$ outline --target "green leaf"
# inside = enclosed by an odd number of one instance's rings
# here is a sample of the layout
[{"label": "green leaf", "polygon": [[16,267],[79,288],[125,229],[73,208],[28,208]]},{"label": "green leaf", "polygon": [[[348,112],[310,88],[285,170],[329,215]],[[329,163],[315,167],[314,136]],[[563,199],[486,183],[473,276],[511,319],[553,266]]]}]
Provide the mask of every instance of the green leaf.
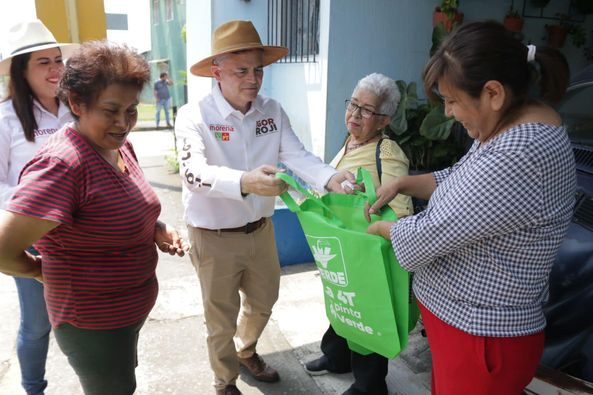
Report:
[{"label": "green leaf", "polygon": [[413,136],[413,137],[410,142],[411,145],[415,147],[421,147],[426,145],[426,140],[424,137],[420,136]]},{"label": "green leaf", "polygon": [[405,144],[413,137],[410,135],[406,135],[397,140],[398,145],[400,145],[400,146]]},{"label": "green leaf", "polygon": [[409,160],[410,170],[434,170],[443,168],[455,163],[464,151],[454,140],[451,130],[455,120],[445,117],[443,105],[434,106],[424,100],[418,99],[417,90],[417,84],[413,82],[407,83],[401,80],[396,82],[401,94],[400,104],[392,121],[386,128],[389,135],[393,136]]},{"label": "green leaf", "polygon": [[405,106],[400,104],[397,109],[396,113],[393,118],[389,126],[392,131],[393,131],[395,135],[400,135],[404,133],[408,130],[408,124],[406,111]]},{"label": "green leaf", "polygon": [[402,107],[405,109],[416,109],[418,100],[417,94],[416,83],[412,82],[408,84],[401,80],[397,80],[396,83],[399,89],[400,93],[400,101],[398,109]]},{"label": "green leaf", "polygon": [[397,85],[403,100],[404,97],[407,93],[407,84],[405,81],[401,80],[397,80],[396,82],[396,86]]},{"label": "green leaf", "polygon": [[454,118],[445,117],[443,105],[441,103],[433,108],[426,116],[422,122],[419,130],[420,134],[430,140],[445,140],[449,137],[453,123],[455,122]]},{"label": "green leaf", "polygon": [[408,114],[406,113],[407,91],[407,84],[402,80],[397,80],[396,83],[400,92],[400,102],[397,109],[395,114],[389,126],[389,127],[395,135],[400,135],[404,133],[408,128],[408,124],[407,120]]},{"label": "green leaf", "polygon": [[442,23],[438,23],[433,29],[432,38],[432,45],[430,51],[430,56],[434,55],[434,54],[438,49],[440,45],[446,36],[447,34],[444,26]]},{"label": "green leaf", "polygon": [[418,103],[417,86],[416,82],[412,82],[408,85],[406,95],[406,109],[415,109],[418,107]]},{"label": "green leaf", "polygon": [[433,155],[435,159],[439,159],[440,160],[447,157],[450,157],[455,148],[453,146],[452,148],[450,144],[438,144],[434,147],[433,151]]}]

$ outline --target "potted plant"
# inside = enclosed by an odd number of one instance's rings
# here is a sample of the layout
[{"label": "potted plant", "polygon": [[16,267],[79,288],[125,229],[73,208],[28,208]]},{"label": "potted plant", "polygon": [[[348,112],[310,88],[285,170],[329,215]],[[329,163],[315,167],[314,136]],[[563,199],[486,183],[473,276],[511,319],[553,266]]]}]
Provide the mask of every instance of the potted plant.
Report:
[{"label": "potted plant", "polygon": [[505,16],[503,23],[506,28],[511,31],[519,32],[523,29],[524,21],[517,9],[515,9],[512,2]]},{"label": "potted plant", "polygon": [[456,26],[460,25],[463,21],[464,14],[458,11],[459,1],[457,0],[443,0],[440,6],[437,6],[433,14],[433,28],[440,24],[443,25],[446,32],[451,32]]},{"label": "potted plant", "polygon": [[545,27],[548,36],[547,41],[548,46],[552,48],[562,48],[565,42],[569,32],[570,28],[569,20],[569,16],[565,14],[556,14],[559,21],[557,24],[550,25],[546,24]]},{"label": "potted plant", "polygon": [[559,21],[559,23],[552,25],[545,25],[548,35],[548,45],[553,48],[561,48],[564,44],[568,35],[570,35],[573,45],[578,48],[582,47],[586,41],[586,33],[584,29],[580,24],[572,23],[570,21],[570,17],[565,14],[556,14]]},{"label": "potted plant", "polygon": [[401,98],[396,114],[390,124],[385,128],[385,134],[394,139],[402,149],[410,161],[410,172],[417,173],[438,170],[454,164],[466,151],[466,140],[461,139],[452,132],[456,120],[445,116],[443,104],[433,104],[419,100],[417,94],[417,87],[415,81],[408,84],[400,80],[396,82],[400,90]]},{"label": "potted plant", "polygon": [[567,27],[557,24],[555,25],[545,25],[548,36],[548,40],[547,42],[549,47],[554,48],[561,48],[564,44],[569,30]]}]

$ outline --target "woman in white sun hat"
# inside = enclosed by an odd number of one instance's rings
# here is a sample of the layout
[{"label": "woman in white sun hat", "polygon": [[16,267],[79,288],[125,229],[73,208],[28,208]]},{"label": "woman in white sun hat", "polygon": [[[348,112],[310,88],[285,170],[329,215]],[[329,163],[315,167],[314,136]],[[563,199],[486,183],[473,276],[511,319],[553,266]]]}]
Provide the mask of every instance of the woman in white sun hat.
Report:
[{"label": "woman in white sun hat", "polygon": [[[8,95],[0,104],[0,208],[4,208],[14,192],[22,168],[33,156],[49,136],[61,128],[64,124],[73,120],[68,108],[57,99],[56,94],[58,83],[64,69],[63,60],[79,45],[58,43],[52,34],[39,19],[16,23],[0,37],[4,38],[2,45],[4,49],[0,63],[0,75],[9,75]],[[50,327],[41,283],[31,278],[15,278],[18,293],[21,315],[20,325],[17,340],[17,351],[21,372],[21,384],[28,395],[43,394],[47,382],[44,377],[49,338]],[[28,252],[37,253],[32,246]]]}]

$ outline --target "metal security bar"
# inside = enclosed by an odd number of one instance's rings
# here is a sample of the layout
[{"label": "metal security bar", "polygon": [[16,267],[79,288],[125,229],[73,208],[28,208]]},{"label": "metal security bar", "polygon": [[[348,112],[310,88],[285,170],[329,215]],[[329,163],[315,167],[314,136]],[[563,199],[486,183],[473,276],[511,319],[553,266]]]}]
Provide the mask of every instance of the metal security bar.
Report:
[{"label": "metal security bar", "polygon": [[268,44],[288,47],[289,51],[288,55],[278,61],[280,63],[301,63],[316,62],[316,57],[319,53],[319,4],[320,0],[268,0]]}]

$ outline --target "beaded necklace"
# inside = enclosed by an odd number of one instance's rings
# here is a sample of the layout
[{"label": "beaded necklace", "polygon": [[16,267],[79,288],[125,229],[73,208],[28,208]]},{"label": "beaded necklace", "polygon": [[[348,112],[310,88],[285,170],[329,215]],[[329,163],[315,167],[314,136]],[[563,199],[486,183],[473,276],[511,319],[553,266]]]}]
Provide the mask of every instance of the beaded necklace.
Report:
[{"label": "beaded necklace", "polygon": [[375,135],[371,137],[362,142],[358,143],[353,143],[349,141],[346,146],[346,152],[350,152],[351,151],[367,144],[380,137],[379,135]]}]

